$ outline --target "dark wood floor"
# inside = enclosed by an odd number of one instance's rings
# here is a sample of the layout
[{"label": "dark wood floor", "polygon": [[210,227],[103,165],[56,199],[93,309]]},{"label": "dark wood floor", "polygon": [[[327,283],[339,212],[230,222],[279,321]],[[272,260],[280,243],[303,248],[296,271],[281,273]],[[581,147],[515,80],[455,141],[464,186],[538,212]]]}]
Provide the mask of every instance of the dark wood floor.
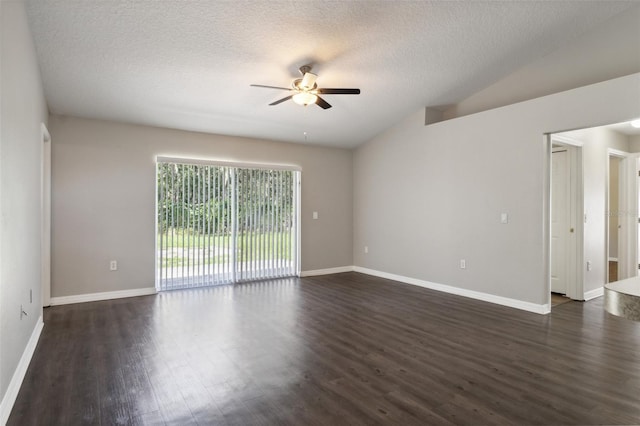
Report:
[{"label": "dark wood floor", "polygon": [[564,295],[559,294],[557,293],[551,293],[551,307],[553,308],[559,305],[566,303],[569,303],[573,300]]},{"label": "dark wood floor", "polygon": [[609,261],[608,263],[609,267],[608,276],[608,282],[614,282],[618,280],[618,262],[616,261]]},{"label": "dark wood floor", "polygon": [[49,308],[45,310],[45,328],[12,413],[8,425],[144,424],[205,425],[449,424],[640,424],[640,324],[606,314],[599,299],[584,303],[574,302],[557,306],[549,316],[538,315],[354,273],[300,279],[288,279]]}]

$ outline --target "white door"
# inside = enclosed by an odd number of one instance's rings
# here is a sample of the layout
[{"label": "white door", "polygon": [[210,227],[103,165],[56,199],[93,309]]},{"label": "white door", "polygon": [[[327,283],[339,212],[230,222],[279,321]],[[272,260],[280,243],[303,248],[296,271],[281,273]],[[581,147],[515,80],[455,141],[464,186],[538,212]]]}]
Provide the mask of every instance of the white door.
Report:
[{"label": "white door", "polygon": [[608,268],[608,272],[605,277],[607,283],[611,281],[616,281],[620,279],[620,271],[619,266],[620,262],[620,258],[619,254],[624,252],[624,243],[620,238],[624,220],[620,220],[621,218],[622,207],[620,195],[624,189],[623,184],[623,180],[620,175],[622,158],[615,155],[609,154],[609,170],[608,183],[609,187],[608,202],[608,253],[605,260]]},{"label": "white door", "polygon": [[569,252],[568,247],[570,228],[570,170],[569,153],[565,148],[552,151],[551,205],[551,291],[556,293],[567,294],[567,284]]},{"label": "white door", "polygon": [[638,257],[638,225],[637,208],[640,198],[638,191],[638,157],[640,154],[635,153],[633,154],[626,154],[619,164],[620,200],[620,211],[627,214],[622,214],[618,217],[620,226],[619,233],[618,260],[618,279],[620,280],[633,277],[638,275],[638,264],[635,262]]}]

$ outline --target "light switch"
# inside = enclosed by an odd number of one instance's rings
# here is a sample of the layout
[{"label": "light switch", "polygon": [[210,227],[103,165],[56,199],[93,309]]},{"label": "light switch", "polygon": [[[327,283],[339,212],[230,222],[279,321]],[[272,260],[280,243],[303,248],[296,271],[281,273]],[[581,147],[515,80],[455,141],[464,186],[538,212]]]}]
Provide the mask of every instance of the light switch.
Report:
[{"label": "light switch", "polygon": [[501,213],[501,223],[504,224],[508,224],[509,220],[508,213]]},{"label": "light switch", "polygon": [[313,213],[313,219],[316,220],[318,219],[318,213],[319,212],[315,211]]}]

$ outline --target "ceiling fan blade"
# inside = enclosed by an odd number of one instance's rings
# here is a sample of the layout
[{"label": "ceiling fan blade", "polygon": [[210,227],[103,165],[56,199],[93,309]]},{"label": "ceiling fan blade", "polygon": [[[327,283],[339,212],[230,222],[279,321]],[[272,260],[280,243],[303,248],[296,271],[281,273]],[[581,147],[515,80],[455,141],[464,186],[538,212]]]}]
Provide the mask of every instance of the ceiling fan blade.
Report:
[{"label": "ceiling fan blade", "polygon": [[292,95],[286,97],[276,101],[269,104],[271,106],[277,105],[292,98],[294,96]]},{"label": "ceiling fan blade", "polygon": [[355,95],[360,94],[360,89],[346,88],[319,88],[321,89],[317,89],[317,93],[322,94],[350,94]]},{"label": "ceiling fan blade", "polygon": [[252,84],[249,86],[254,87],[267,88],[284,90],[291,91],[293,90],[291,88],[287,88],[274,86],[264,85]]},{"label": "ceiling fan blade", "polygon": [[317,99],[316,104],[322,108],[325,109],[326,109],[333,107],[327,102],[325,100],[318,96]]}]

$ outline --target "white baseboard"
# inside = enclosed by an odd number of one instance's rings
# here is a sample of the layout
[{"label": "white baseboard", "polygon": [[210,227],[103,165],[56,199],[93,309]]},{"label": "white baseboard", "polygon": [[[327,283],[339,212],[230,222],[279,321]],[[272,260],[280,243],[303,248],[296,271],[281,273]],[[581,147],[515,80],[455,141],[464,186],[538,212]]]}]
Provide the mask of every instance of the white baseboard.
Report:
[{"label": "white baseboard", "polygon": [[460,288],[442,284],[435,283],[417,279],[355,266],[353,270],[357,272],[401,282],[426,288],[447,293],[492,303],[522,310],[539,314],[547,314],[551,312],[550,304],[536,304],[515,299],[508,298]]},{"label": "white baseboard", "polygon": [[300,272],[300,277],[306,277],[324,275],[339,273],[350,272],[354,271],[354,266],[345,266],[341,267],[338,267],[323,269],[303,271]]},{"label": "white baseboard", "polygon": [[601,287],[596,289],[588,291],[584,293],[584,300],[587,301],[602,296],[604,293],[604,287]]},{"label": "white baseboard", "polygon": [[24,350],[21,358],[12,377],[6,392],[0,404],[0,425],[5,425],[8,419],[27,371],[29,365],[32,358],[44,325],[42,316],[40,316],[37,321],[31,336]]},{"label": "white baseboard", "polygon": [[152,286],[147,288],[142,288],[136,289],[105,292],[56,297],[51,297],[51,306],[89,302],[123,298],[140,296],[156,294],[156,289]]}]

